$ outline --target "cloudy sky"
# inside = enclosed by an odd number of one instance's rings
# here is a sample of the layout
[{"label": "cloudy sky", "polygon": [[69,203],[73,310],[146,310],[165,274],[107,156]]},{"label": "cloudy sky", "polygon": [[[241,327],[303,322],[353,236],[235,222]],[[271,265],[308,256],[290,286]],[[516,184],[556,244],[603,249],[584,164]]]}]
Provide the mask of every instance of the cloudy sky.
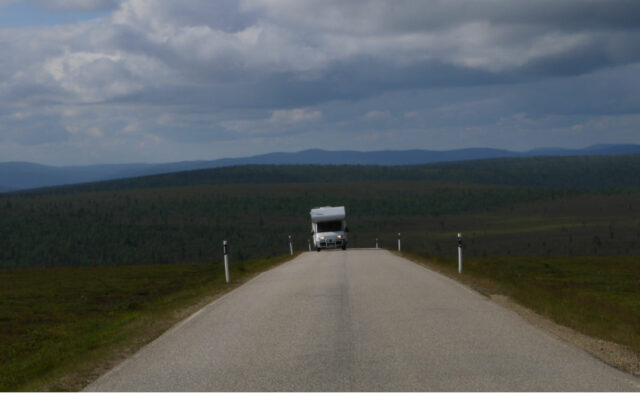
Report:
[{"label": "cloudy sky", "polygon": [[545,146],[580,147],[601,143],[640,143],[640,1],[514,1],[349,1],[251,0],[243,1],[65,0],[0,0],[0,161],[28,161],[58,165],[137,162],[160,162],[242,156],[277,151],[295,151],[311,148],[368,150],[421,148],[438,150],[471,147],[492,147],[522,150]]}]

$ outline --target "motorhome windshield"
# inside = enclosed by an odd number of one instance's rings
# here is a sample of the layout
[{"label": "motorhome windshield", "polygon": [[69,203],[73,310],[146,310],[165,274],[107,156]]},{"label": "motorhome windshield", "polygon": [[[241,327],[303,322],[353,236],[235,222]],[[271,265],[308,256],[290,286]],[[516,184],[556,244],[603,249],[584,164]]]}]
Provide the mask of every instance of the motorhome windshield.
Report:
[{"label": "motorhome windshield", "polygon": [[342,229],[342,222],[340,221],[329,221],[327,222],[319,222],[317,225],[317,230],[319,233],[326,232],[330,232],[341,231]]}]

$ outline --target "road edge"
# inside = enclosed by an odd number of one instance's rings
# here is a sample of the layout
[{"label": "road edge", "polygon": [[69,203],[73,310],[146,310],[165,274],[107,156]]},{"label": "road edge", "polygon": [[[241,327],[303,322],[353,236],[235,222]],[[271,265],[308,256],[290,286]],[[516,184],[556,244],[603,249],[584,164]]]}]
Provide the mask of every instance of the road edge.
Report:
[{"label": "road edge", "polygon": [[[84,365],[49,380],[39,385],[34,391],[83,391],[98,379],[114,370],[118,369],[143,348],[167,333],[174,330],[194,317],[210,305],[216,303],[240,287],[267,272],[299,257],[302,253],[298,252],[261,270],[250,274],[238,281],[234,281],[226,288],[221,291],[205,294],[192,302],[172,311],[167,312],[159,317],[164,321],[145,335],[139,334],[103,350],[102,355]],[[139,324],[149,326],[149,320],[155,316],[145,316],[137,322],[133,322],[132,326]]]},{"label": "road edge", "polygon": [[394,251],[389,251],[395,255],[405,259],[456,282],[460,285],[485,297],[491,302],[515,313],[532,325],[553,336],[571,344],[584,351],[599,360],[621,371],[640,378],[640,353],[635,352],[624,345],[583,334],[569,327],[559,324],[503,294],[493,294],[493,292],[487,292],[487,288],[476,285],[471,281],[461,281],[459,277],[432,263],[426,258],[420,256]]}]

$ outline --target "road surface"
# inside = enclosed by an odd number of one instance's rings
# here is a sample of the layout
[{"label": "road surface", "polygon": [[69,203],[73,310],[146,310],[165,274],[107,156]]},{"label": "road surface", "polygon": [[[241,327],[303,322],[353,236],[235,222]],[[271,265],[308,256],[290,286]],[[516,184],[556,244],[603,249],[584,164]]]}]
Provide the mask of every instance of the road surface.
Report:
[{"label": "road surface", "polygon": [[640,391],[640,380],[607,365],[579,349],[530,325],[516,314],[495,304],[456,282],[383,250],[349,250],[305,253],[289,262],[262,274],[186,319],[132,357],[87,387],[88,391],[477,391]]}]

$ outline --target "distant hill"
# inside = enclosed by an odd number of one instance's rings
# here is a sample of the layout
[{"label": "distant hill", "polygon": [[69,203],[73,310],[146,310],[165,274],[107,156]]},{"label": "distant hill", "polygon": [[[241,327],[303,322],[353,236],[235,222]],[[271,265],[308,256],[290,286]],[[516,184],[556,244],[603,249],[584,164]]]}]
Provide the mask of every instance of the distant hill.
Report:
[{"label": "distant hill", "polygon": [[0,192],[11,190],[28,189],[59,185],[65,185],[128,178],[195,170],[244,165],[367,165],[389,166],[415,165],[497,158],[509,158],[547,156],[609,156],[627,154],[640,154],[640,145],[597,145],[581,149],[544,148],[521,152],[487,148],[473,148],[443,151],[421,150],[395,151],[391,150],[366,152],[354,151],[329,151],[314,149],[291,153],[273,153],[241,158],[229,158],[207,161],[191,161],[157,164],[148,164],[142,163],[81,166],[49,166],[25,162],[10,162],[0,163]]},{"label": "distant hill", "polygon": [[48,186],[83,183],[112,179],[122,178],[139,175],[145,175],[144,170],[151,165],[141,164],[109,165],[75,166],[57,167],[25,162],[5,162],[0,164],[0,184],[9,189],[27,189]]},{"label": "distant hill", "polygon": [[513,158],[499,158],[405,166],[337,165],[247,165],[188,171],[106,181],[28,190],[23,193],[71,193],[76,192],[178,187],[201,185],[288,183],[350,182],[371,181],[425,181],[472,184],[497,185],[598,192],[629,190],[640,190],[640,154],[612,156],[576,156]]}]

